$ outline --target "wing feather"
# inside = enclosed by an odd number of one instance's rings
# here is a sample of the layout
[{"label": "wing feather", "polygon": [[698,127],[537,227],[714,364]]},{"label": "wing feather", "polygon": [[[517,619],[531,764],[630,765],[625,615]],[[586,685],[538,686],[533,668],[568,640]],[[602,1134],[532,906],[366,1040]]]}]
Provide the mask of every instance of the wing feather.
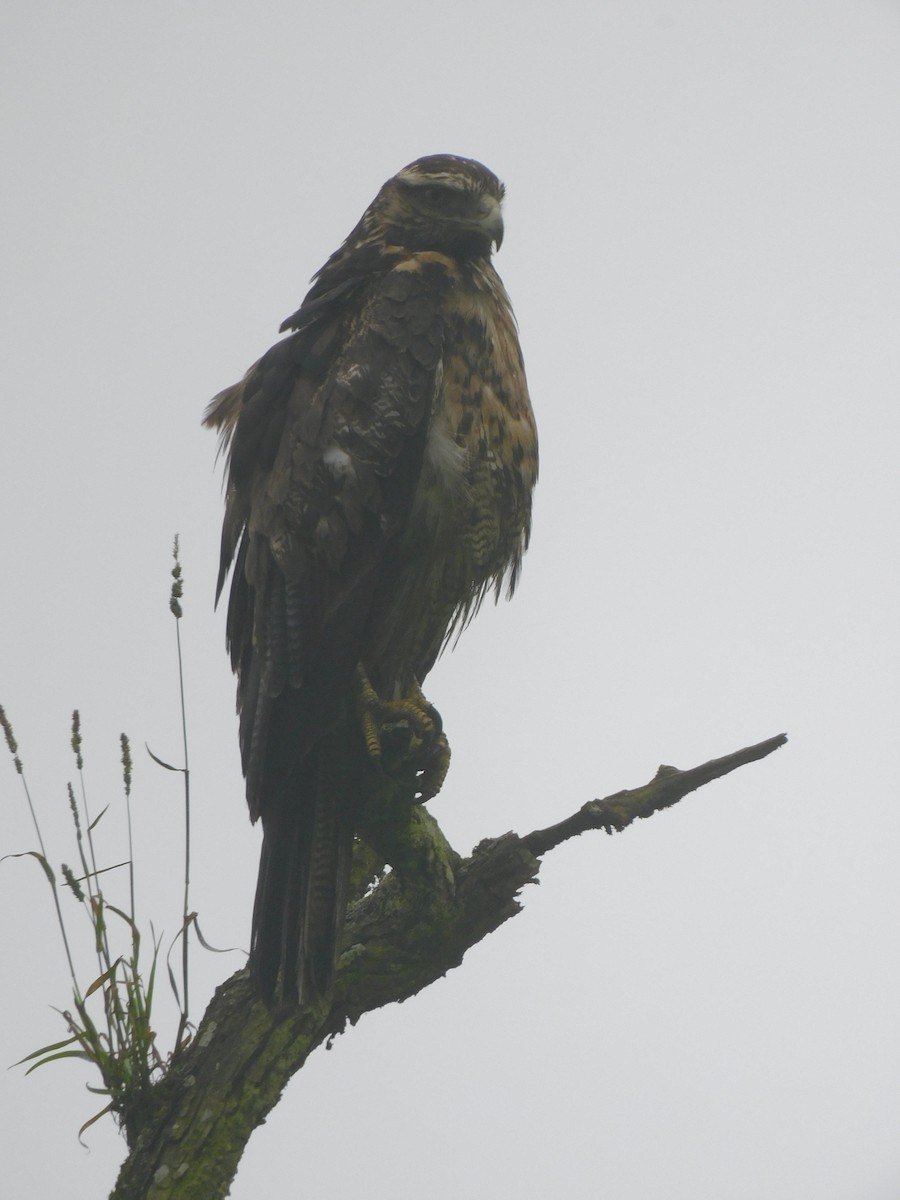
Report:
[{"label": "wing feather", "polygon": [[[207,423],[219,426],[230,447],[226,515],[223,528],[219,591],[234,560],[227,630],[233,664],[238,668],[242,750],[251,815],[264,814],[297,763],[338,714],[365,633],[386,550],[403,532],[420,472],[442,350],[441,303],[446,280],[440,271],[417,269],[413,263],[361,283],[357,277],[320,291],[286,323],[297,330],[268,351],[237,386],[220,394],[208,410]],[[325,370],[322,347],[330,348]]]}]

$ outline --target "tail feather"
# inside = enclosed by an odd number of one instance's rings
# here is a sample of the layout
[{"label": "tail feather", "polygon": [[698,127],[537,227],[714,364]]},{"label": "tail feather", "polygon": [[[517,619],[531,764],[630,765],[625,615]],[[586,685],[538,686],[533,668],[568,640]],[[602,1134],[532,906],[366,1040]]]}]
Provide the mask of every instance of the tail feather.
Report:
[{"label": "tail feather", "polygon": [[338,731],[326,735],[315,744],[281,790],[277,800],[263,810],[263,842],[253,919],[251,969],[261,996],[270,1005],[279,996],[286,1003],[313,1003],[331,990],[348,897],[357,790],[354,784],[353,758],[347,738]]}]

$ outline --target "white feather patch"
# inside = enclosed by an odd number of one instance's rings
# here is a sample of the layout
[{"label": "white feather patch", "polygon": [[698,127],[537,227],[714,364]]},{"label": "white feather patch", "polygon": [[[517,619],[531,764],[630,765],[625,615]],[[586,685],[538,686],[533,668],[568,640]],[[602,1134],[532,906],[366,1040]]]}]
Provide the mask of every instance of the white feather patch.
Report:
[{"label": "white feather patch", "polygon": [[321,459],[336,480],[345,477],[353,470],[352,461],[349,454],[332,442],[325,450]]}]

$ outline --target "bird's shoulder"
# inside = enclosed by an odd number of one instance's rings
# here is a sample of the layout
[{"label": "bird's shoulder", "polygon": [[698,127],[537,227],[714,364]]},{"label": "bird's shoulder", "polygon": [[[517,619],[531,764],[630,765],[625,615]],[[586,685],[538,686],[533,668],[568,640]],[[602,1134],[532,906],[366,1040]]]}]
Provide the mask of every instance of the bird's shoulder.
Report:
[{"label": "bird's shoulder", "polygon": [[310,435],[318,413],[327,403],[341,403],[347,390],[359,394],[366,384],[378,387],[377,372],[386,370],[394,359],[410,358],[409,369],[435,370],[440,354],[449,297],[460,288],[463,273],[456,261],[438,252],[401,253],[398,247],[386,247],[375,257],[367,253],[351,263],[326,264],[298,310],[282,322],[281,331],[287,334],[255,362],[240,381],[216,395],[207,408],[203,424],[219,429],[223,450],[228,454],[230,479],[235,482],[252,469],[263,474],[272,467],[290,410]]},{"label": "bird's shoulder", "polygon": [[262,534],[285,567],[299,543],[335,565],[343,558],[348,537],[359,531],[367,513],[382,512],[386,520],[408,502],[408,493],[418,469],[439,377],[449,299],[461,285],[462,273],[456,260],[437,252],[399,253],[388,247],[379,257],[380,271],[367,259],[364,269],[343,264],[321,273],[300,308],[284,324],[287,332],[238,382],[212,400],[205,422],[218,428],[228,455],[228,497],[220,579],[221,588],[243,527]]}]

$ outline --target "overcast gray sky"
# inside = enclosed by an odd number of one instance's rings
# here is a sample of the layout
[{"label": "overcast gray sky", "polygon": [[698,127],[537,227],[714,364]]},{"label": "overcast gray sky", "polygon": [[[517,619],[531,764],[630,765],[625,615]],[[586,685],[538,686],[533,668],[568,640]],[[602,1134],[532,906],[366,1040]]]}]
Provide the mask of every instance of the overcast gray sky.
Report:
[{"label": "overcast gray sky", "polygon": [[[497,264],[515,304],[543,444],[534,536],[516,601],[483,613],[428,681],[453,743],[453,771],[433,810],[460,851],[486,836],[550,824],[593,797],[646,782],[661,761],[687,767],[786,729],[788,747],[616,838],[585,837],[550,855],[521,915],[469,954],[462,968],[409,1003],[370,1016],[310,1062],[246,1153],[232,1195],[498,1197],[639,1200],[895,1200],[900,1194],[900,999],[898,503],[900,5],[886,1],[530,3],[133,3],[7,3],[0,38],[4,186],[0,195],[3,415],[0,463],[4,557],[0,680],[55,862],[72,859],[65,796],[69,712],[82,709],[93,811],[113,802],[97,833],[106,862],[123,857],[117,735],[134,738],[140,916],[173,935],[180,903],[180,784],[136,749],[179,755],[173,623],[167,609],[170,541],[181,531],[186,581],[184,632],[195,810],[194,906],[216,945],[246,945],[259,836],[246,822],[222,614],[211,611],[221,506],[214,440],[198,426],[204,403],[257,358],[386,177],[420,154],[448,151],[480,158],[507,182],[506,238]],[[89,1130],[86,1154],[74,1132],[99,1105],[79,1064],[0,1072],[3,1195],[91,1200],[110,1188],[125,1147],[110,1123]],[[61,1036],[68,982],[44,880],[29,859],[0,867],[3,986],[0,1065]],[[0,853],[35,845],[12,766],[0,764]],[[196,1018],[216,983],[243,961],[200,954],[195,967]]]}]

